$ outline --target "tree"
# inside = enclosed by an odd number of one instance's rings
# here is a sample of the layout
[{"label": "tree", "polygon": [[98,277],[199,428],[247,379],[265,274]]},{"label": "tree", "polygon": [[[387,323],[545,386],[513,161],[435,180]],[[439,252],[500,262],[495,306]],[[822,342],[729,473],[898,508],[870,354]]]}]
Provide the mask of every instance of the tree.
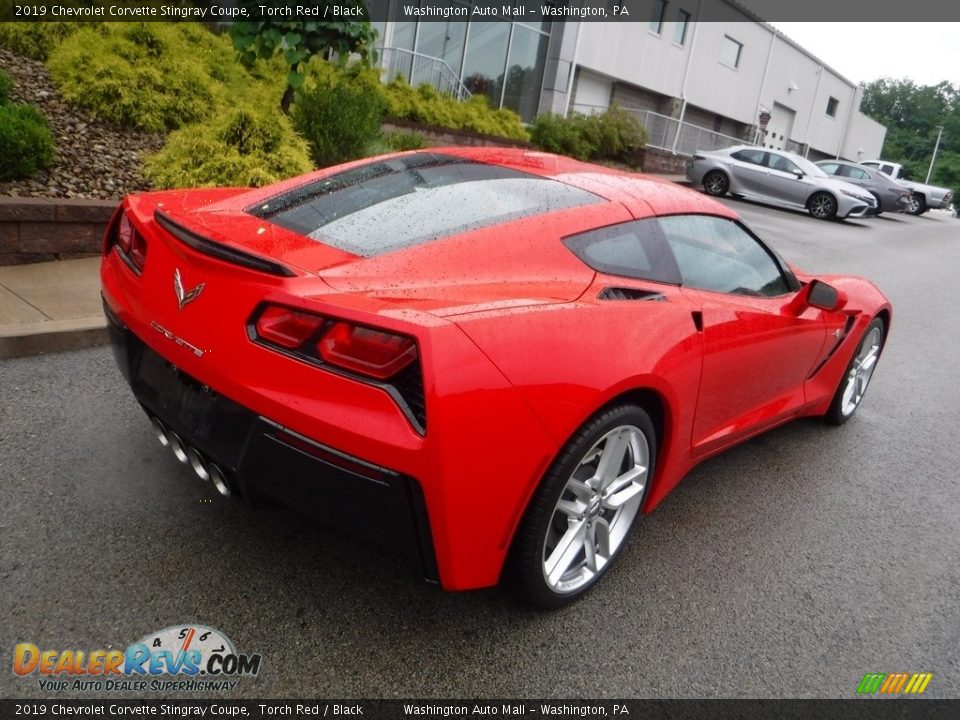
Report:
[{"label": "tree", "polygon": [[[352,53],[358,55],[362,64],[367,65],[376,58],[372,48],[377,33],[368,21],[325,21],[309,22],[263,20],[234,22],[230,27],[230,34],[241,63],[250,68],[258,58],[265,59],[280,55],[288,68],[287,85],[281,101],[281,110],[288,112],[296,90],[304,84],[306,63],[315,55],[335,55],[341,64],[345,64]],[[240,0],[239,5],[246,8],[251,17],[260,17],[261,0]],[[353,0],[352,6],[360,9],[361,17],[370,17],[363,0]],[[343,6],[345,2],[323,2],[319,6]]]},{"label": "tree", "polygon": [[940,126],[944,128],[931,182],[935,184],[955,188],[955,195],[960,194],[960,87],[944,81],[936,85],[919,86],[909,79],[894,80],[887,78],[869,83],[865,88],[861,111],[888,127],[883,153],[883,158],[903,164],[914,180],[924,181],[929,167]]}]

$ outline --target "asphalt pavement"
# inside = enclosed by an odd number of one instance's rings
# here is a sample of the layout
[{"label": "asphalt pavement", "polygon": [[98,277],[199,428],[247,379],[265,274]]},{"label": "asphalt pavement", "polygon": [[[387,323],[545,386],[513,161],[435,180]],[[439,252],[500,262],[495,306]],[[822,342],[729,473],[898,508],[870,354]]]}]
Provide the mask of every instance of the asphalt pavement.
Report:
[{"label": "asphalt pavement", "polygon": [[[729,199],[752,227],[791,261],[814,273],[858,273],[874,280],[894,302],[893,332],[858,416],[840,429],[804,419],[774,431],[700,465],[637,529],[616,567],[583,601],[553,614],[530,610],[499,589],[450,594],[419,583],[392,557],[276,506],[253,510],[218,497],[159,445],[105,347],[0,361],[0,652],[8,669],[0,672],[0,697],[46,697],[35,675],[23,679],[10,672],[14,644],[31,641],[44,649],[120,649],[159,628],[195,621],[222,630],[242,652],[262,654],[262,670],[256,680],[244,680],[229,697],[475,698],[480,697],[851,697],[866,672],[933,672],[928,697],[960,697],[960,386],[960,316],[957,312],[960,222],[941,213],[826,224],[798,214]],[[131,693],[93,692],[85,696],[136,697]]]}]

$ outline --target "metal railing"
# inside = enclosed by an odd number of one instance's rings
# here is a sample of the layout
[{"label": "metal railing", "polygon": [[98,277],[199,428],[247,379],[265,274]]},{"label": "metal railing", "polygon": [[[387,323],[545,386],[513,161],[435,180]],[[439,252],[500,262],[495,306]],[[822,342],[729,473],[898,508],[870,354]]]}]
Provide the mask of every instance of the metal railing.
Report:
[{"label": "metal railing", "polygon": [[[637,108],[620,107],[632,115],[649,131],[648,146],[669,151],[674,151],[678,154],[688,156],[703,150],[716,150],[747,143],[743,139],[718,132],[651,111]],[[573,104],[570,109],[571,113],[590,115],[603,113],[610,108],[601,106],[581,104]]]},{"label": "metal railing", "polygon": [[442,59],[402,48],[384,47],[379,50],[379,65],[384,70],[383,81],[388,83],[401,76],[414,87],[427,84],[433,87],[439,92],[449,95],[461,101],[466,100],[472,95],[460,80],[458,75]]}]

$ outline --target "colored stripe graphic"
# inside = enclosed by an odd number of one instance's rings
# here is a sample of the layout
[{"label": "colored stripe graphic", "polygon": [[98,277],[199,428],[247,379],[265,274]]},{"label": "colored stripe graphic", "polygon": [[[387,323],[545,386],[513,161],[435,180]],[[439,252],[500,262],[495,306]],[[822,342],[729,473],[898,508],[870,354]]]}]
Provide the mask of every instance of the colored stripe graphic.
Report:
[{"label": "colored stripe graphic", "polygon": [[864,694],[872,694],[878,691],[882,682],[887,675],[883,673],[866,673],[856,691],[857,693]]},{"label": "colored stripe graphic", "polygon": [[933,673],[866,673],[855,691],[859,694],[873,694],[878,692],[884,694],[922,694],[932,679]]}]

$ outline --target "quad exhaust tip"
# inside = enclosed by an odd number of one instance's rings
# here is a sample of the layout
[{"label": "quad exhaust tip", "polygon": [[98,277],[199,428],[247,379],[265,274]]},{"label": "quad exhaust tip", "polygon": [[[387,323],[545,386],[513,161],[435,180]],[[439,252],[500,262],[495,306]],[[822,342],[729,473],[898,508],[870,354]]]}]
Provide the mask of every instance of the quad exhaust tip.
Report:
[{"label": "quad exhaust tip", "polygon": [[199,479],[203,481],[207,481],[211,479],[211,475],[209,471],[206,463],[202,455],[197,449],[190,447],[187,451],[188,460],[191,467]]},{"label": "quad exhaust tip", "polygon": [[158,440],[162,446],[170,448],[176,458],[183,464],[190,466],[198,478],[204,481],[211,481],[218,492],[225,497],[229,497],[233,494],[225,472],[214,463],[207,463],[200,451],[195,448],[186,445],[182,439],[176,432],[167,429],[157,417],[151,417],[150,421]]},{"label": "quad exhaust tip", "polygon": [[163,447],[169,447],[170,443],[168,438],[166,429],[161,421],[155,417],[151,417],[151,423],[158,440]]},{"label": "quad exhaust tip", "polygon": [[225,497],[230,497],[232,493],[224,472],[216,464],[210,464],[208,468],[210,478],[212,481],[214,486],[221,495]]},{"label": "quad exhaust tip", "polygon": [[168,431],[167,436],[169,446],[175,456],[182,464],[189,464],[189,458],[187,454],[187,447],[184,443],[179,435],[172,431]]}]

